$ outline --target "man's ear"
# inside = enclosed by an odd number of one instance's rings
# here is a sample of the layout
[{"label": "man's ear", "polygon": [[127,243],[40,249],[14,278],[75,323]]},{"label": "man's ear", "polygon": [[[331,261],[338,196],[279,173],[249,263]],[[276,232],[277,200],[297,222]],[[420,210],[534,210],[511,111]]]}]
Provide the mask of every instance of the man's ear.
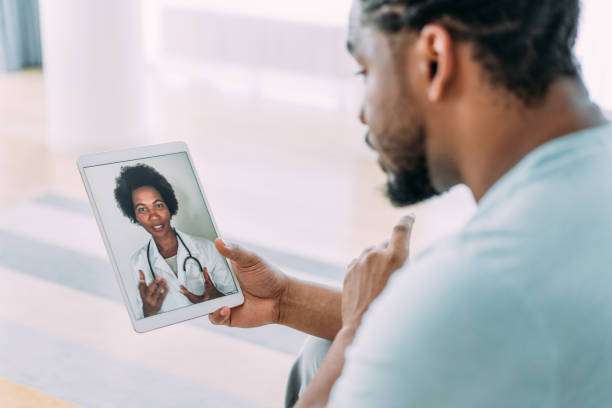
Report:
[{"label": "man's ear", "polygon": [[421,31],[417,40],[417,54],[419,61],[419,73],[422,77],[421,79],[426,83],[427,97],[430,102],[437,102],[444,96],[455,72],[456,62],[453,47],[453,40],[446,28],[438,24],[427,24]]}]

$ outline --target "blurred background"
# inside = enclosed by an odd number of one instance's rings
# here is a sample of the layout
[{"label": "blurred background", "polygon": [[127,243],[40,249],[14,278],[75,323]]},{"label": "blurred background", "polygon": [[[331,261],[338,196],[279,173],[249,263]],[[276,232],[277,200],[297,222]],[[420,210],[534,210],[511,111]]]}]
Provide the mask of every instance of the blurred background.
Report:
[{"label": "blurred background", "polygon": [[[417,217],[412,244],[412,255],[461,227],[475,210],[473,199],[464,186],[416,208],[393,209],[381,194],[384,177],[363,142],[365,130],[356,119],[361,96],[360,81],[354,77],[355,66],[345,51],[345,32],[350,0],[295,2],[276,0],[0,0],[0,285],[0,406],[70,406],[107,407],[172,406],[281,407],[287,372],[305,336],[279,326],[245,330],[212,327],[205,318],[139,336],[133,332],[74,162],[80,154],[179,140],[188,142],[222,235],[251,248],[292,275],[339,287],[347,264],[366,247],[384,241],[400,215],[413,211]],[[583,23],[577,50],[589,90],[604,108],[612,108],[612,55],[609,51],[607,19],[612,8],[605,0],[584,0]]]}]

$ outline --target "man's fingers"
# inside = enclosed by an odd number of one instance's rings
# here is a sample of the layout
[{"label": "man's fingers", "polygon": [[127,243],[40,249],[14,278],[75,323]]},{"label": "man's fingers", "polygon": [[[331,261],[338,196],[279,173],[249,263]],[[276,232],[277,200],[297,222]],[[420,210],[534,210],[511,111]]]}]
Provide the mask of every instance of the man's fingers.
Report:
[{"label": "man's fingers", "polygon": [[210,322],[216,325],[225,325],[229,326],[230,320],[231,311],[229,307],[224,307],[222,308],[217,310],[209,315],[209,318]]},{"label": "man's fingers", "polygon": [[360,255],[359,259],[363,258],[369,253],[375,250],[376,248],[376,246],[370,246],[368,247],[362,251],[361,255]]},{"label": "man's fingers", "polygon": [[408,254],[411,232],[415,219],[414,215],[411,214],[402,218],[398,224],[394,227],[389,244],[388,249],[394,252],[403,253]]},{"label": "man's fingers", "polygon": [[354,258],[348,266],[347,265],[347,270],[350,270],[359,262],[360,258],[355,258],[355,260]]},{"label": "man's fingers", "polygon": [[215,240],[215,245],[220,254],[225,257],[237,263],[239,266],[246,267],[253,265],[259,261],[258,257],[252,252],[244,249],[236,244],[230,244],[219,238]]}]

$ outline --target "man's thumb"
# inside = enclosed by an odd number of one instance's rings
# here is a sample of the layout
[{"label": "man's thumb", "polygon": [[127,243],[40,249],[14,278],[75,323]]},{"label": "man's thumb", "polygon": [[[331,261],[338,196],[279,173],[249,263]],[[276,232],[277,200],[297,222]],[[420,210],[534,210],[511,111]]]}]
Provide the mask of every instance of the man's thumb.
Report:
[{"label": "man's thumb", "polygon": [[243,249],[239,246],[235,244],[229,244],[223,240],[219,238],[215,240],[215,245],[220,254],[225,257],[237,263],[242,265],[250,262],[256,260],[256,256],[252,253]]},{"label": "man's thumb", "polygon": [[217,238],[214,243],[219,253],[226,258],[234,260],[236,256],[231,245],[227,243],[223,240],[221,238]]}]

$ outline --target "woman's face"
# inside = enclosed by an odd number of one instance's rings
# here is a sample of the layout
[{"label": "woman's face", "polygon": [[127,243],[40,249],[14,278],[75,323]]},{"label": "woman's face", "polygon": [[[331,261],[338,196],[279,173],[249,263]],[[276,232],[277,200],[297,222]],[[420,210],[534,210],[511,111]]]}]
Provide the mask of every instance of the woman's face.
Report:
[{"label": "woman's face", "polygon": [[154,188],[150,186],[144,186],[132,191],[132,200],[136,219],[141,226],[150,234],[155,238],[161,237],[171,231],[170,221],[171,217],[169,210],[159,192]]}]

